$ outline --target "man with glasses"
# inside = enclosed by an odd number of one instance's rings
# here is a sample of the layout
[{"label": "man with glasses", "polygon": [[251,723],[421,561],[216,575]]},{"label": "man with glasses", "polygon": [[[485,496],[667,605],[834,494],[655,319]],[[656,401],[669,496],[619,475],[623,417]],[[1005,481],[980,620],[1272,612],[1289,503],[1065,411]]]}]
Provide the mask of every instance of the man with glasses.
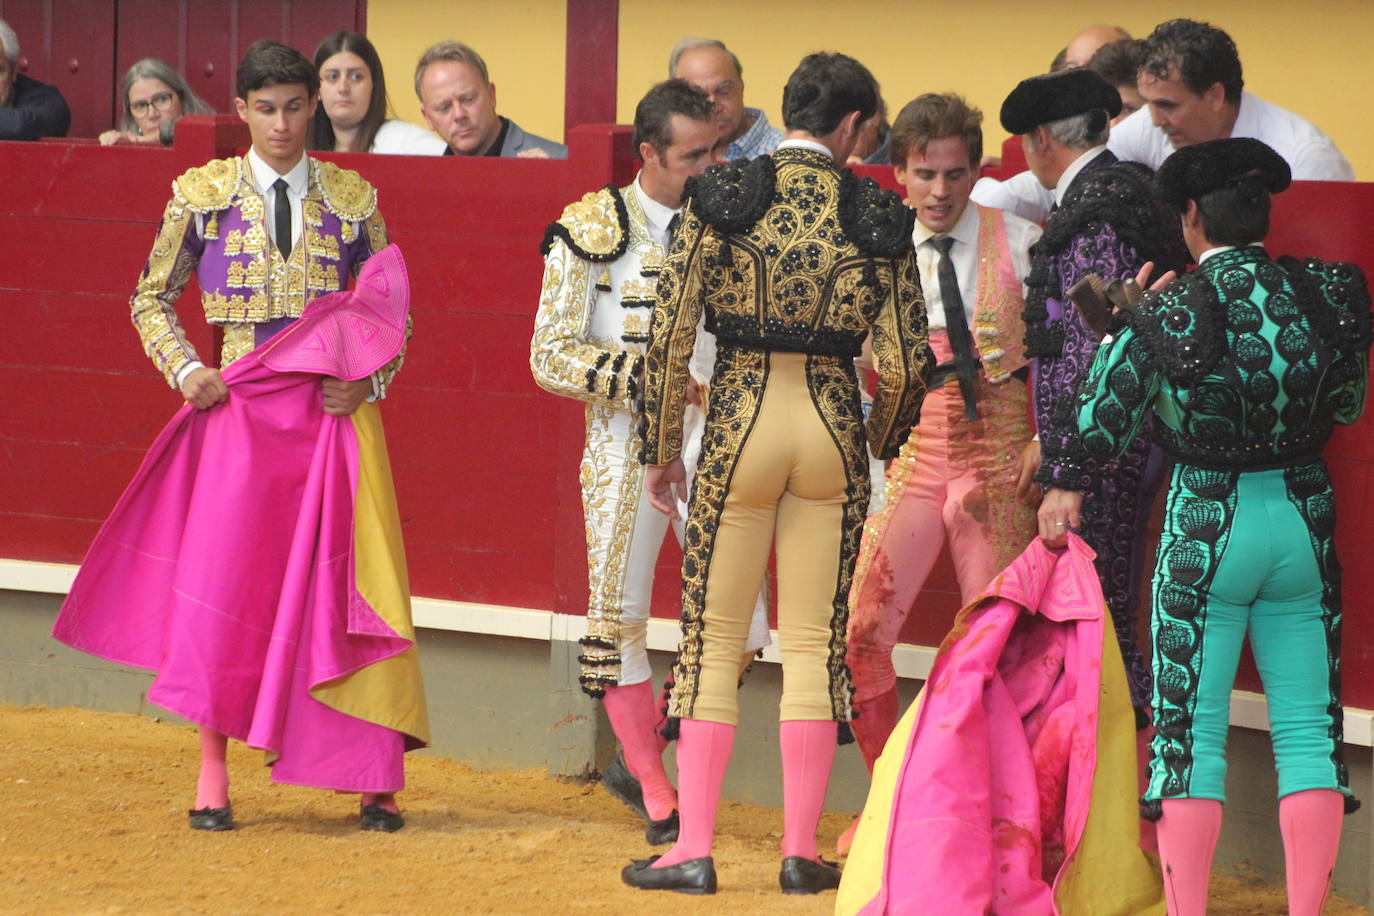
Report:
[{"label": "man with glasses", "polygon": [[720,132],[717,150],[724,150],[720,157],[732,161],[745,158],[750,159],[773,152],[783,140],[783,131],[770,125],[762,109],[745,107],[742,67],[737,57],[719,39],[685,38],[675,46],[670,56],[669,77],[686,80],[707,94],[715,107],[716,123]]}]

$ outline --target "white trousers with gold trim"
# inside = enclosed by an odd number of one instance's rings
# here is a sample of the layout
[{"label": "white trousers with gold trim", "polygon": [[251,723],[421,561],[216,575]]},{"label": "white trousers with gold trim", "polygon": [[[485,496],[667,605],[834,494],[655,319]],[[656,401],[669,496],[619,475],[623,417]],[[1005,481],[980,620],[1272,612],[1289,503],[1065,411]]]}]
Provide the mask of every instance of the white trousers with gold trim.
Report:
[{"label": "white trousers with gold trim", "polygon": [[[587,436],[580,472],[588,553],[589,591],[588,620],[619,621],[620,686],[648,681],[652,676],[647,651],[647,631],[656,562],[670,519],[650,506],[644,486],[644,468],[639,461],[638,415],[633,412],[592,405],[587,408]],[[693,478],[705,423],[702,410],[689,406],[684,426],[684,459],[689,481]],[[770,644],[766,592],[761,591],[755,607],[747,648],[756,651]],[[680,522],[674,527],[681,544],[682,530]]]}]

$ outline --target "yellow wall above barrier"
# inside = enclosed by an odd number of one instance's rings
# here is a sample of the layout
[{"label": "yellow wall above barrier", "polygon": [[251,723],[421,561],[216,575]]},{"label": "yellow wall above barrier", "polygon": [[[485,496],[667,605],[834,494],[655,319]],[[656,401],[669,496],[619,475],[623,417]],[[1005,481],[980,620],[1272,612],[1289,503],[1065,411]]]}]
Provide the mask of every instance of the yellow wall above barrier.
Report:
[{"label": "yellow wall above barrier", "polygon": [[[1190,3],[1064,0],[970,0],[962,4],[880,0],[698,0],[690,5],[662,0],[620,0],[618,118],[627,124],[643,91],[666,76],[668,52],[678,39],[691,35],[720,38],[738,54],[745,68],[746,104],[763,109],[775,124],[780,122],[781,88],[797,60],[811,50],[838,49],[864,60],[880,81],[891,113],[922,91],[958,90],[986,112],[986,145],[994,152],[1006,135],[995,122],[1000,102],[1020,78],[1046,70],[1053,56],[1079,28],[1098,22],[1116,23],[1142,38],[1160,21],[1179,16],[1205,19],[1226,30],[1238,44],[1249,91],[1307,117],[1334,140],[1354,165],[1357,179],[1374,179],[1374,133],[1367,121],[1367,87],[1374,79],[1367,43],[1374,32],[1374,1],[1328,0],[1303,4],[1215,0]],[[497,4],[440,6],[426,0],[369,0],[368,27],[390,77],[392,98],[401,117],[422,123],[410,84],[414,63],[425,46],[447,36],[467,41],[487,58],[502,112],[538,134],[562,138],[565,29],[565,0],[527,0]]]}]

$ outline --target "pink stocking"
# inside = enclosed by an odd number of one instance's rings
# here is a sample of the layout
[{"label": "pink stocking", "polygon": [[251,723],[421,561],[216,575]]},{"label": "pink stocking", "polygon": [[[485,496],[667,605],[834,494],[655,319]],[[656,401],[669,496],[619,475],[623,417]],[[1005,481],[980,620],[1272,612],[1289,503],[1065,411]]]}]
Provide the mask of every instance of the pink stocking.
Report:
[{"label": "pink stocking", "polygon": [[360,807],[366,807],[370,805],[375,805],[388,812],[399,814],[399,808],[395,798],[395,793],[361,793]]},{"label": "pink stocking", "polygon": [[872,773],[876,760],[881,754],[889,737],[896,726],[899,716],[899,699],[897,691],[895,687],[869,700],[852,704],[856,716],[850,724],[869,772]]},{"label": "pink stocking", "polygon": [[784,832],[782,842],[782,857],[800,856],[813,861],[817,860],[816,832],[825,797],[837,744],[837,723],[832,720],[791,720],[780,723],[780,746],[783,766],[784,788]]},{"label": "pink stocking", "polygon": [[228,804],[228,791],[229,781],[226,756],[227,752],[227,736],[202,725],[199,730],[201,750],[201,766],[198,781],[195,805],[195,809],[212,808],[225,808]]},{"label": "pink stocking", "polygon": [[658,860],[653,867],[662,867],[693,859],[711,855],[718,803],[723,781],[733,746],[735,726],[685,718],[681,720],[677,751],[677,759],[680,787],[680,828],[679,839],[672,849]]},{"label": "pink stocking", "polygon": [[1344,801],[1341,792],[1325,789],[1315,789],[1291,793],[1280,800],[1279,817],[1285,856],[1289,913],[1293,916],[1318,916],[1328,891],[1337,856],[1344,812]]},{"label": "pink stocking", "polygon": [[604,704],[613,729],[623,748],[627,767],[640,783],[647,812],[653,820],[666,819],[677,806],[677,794],[668,778],[663,766],[654,689],[650,681],[611,687],[605,689]]},{"label": "pink stocking", "polygon": [[1222,803],[1214,799],[1186,798],[1162,800],[1162,816],[1158,822],[1157,835],[1169,916],[1205,916],[1207,909],[1208,885],[1211,864],[1222,821]]}]

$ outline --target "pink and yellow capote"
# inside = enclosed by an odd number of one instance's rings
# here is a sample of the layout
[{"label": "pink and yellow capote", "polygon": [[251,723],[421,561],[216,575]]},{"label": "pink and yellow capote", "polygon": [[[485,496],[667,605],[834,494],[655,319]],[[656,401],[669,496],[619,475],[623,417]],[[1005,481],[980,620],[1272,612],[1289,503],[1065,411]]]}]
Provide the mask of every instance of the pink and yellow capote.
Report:
[{"label": "pink and yellow capote", "polygon": [[429,743],[428,722],[413,629],[405,557],[380,412],[375,403],[363,403],[351,417],[324,414],[321,378],[364,379],[402,352],[409,306],[408,276],[394,244],[367,260],[353,289],[311,301],[299,319],[223,371],[229,399],[205,412],[185,404],[155,440],[136,475],[96,537],[56,621],[53,636],[74,648],[117,663],[156,671],[148,700],[186,719],[267,751],[274,781],[354,792],[394,792],[404,787],[403,753]]},{"label": "pink and yellow capote", "polygon": [[1055,553],[1037,539],[957,616],[954,627],[940,648],[926,684],[893,733],[875,767],[872,786],[844,872],[836,904],[836,914],[945,914],[996,913],[1000,916],[1164,914],[1158,869],[1139,847],[1134,719],[1122,662],[1093,565],[1094,552],[1072,534],[1067,549]]}]

